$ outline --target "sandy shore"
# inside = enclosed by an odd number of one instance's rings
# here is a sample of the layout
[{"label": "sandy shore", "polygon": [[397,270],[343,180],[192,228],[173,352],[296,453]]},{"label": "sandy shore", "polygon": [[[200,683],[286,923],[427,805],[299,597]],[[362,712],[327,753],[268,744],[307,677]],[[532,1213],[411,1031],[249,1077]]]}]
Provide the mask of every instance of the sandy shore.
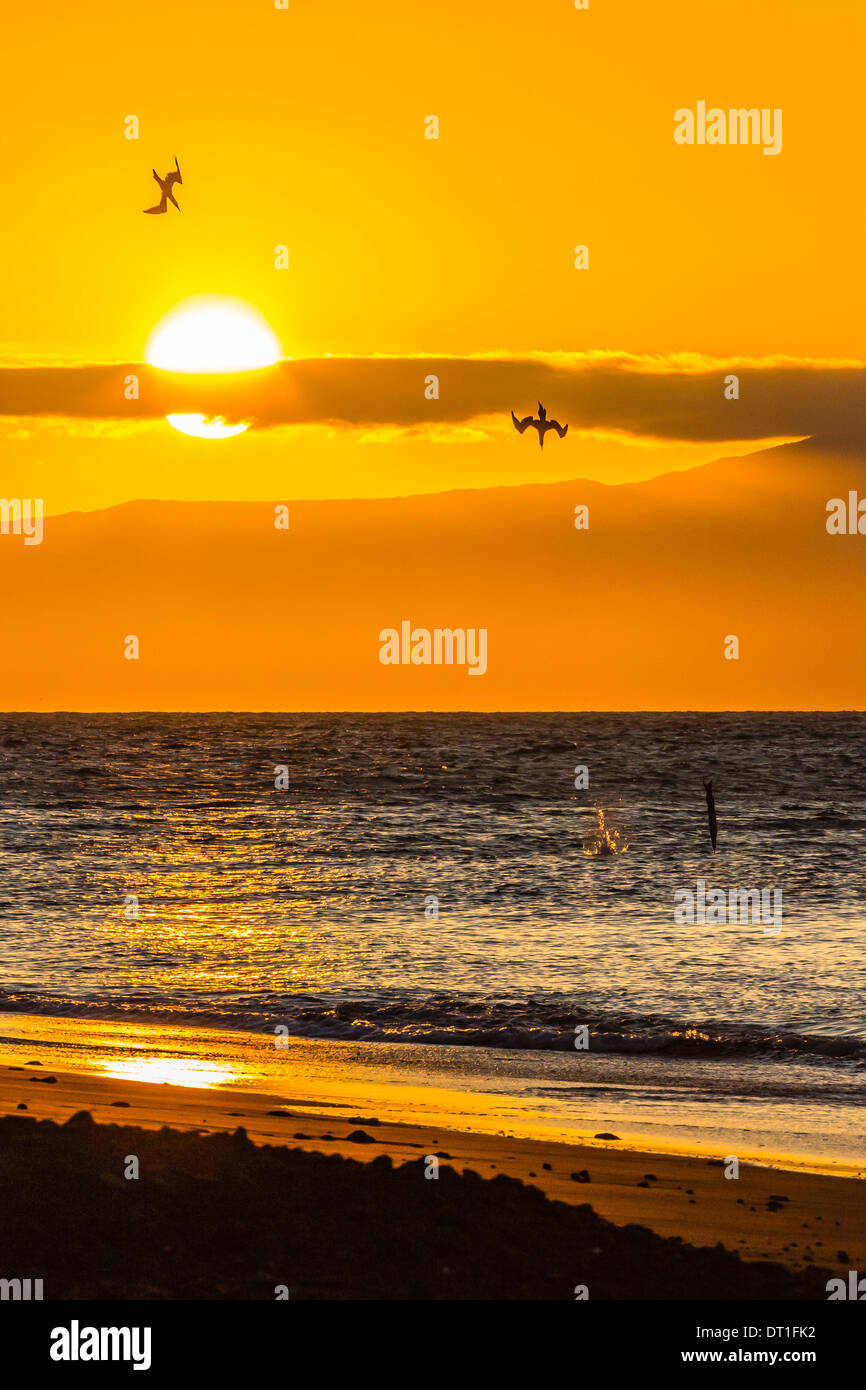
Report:
[{"label": "sandy shore", "polygon": [[398,1166],[437,1154],[441,1165],[460,1173],[470,1169],[486,1179],[504,1175],[541,1190],[546,1196],[575,1207],[590,1203],[596,1214],[620,1227],[635,1222],[664,1237],[676,1237],[694,1246],[722,1246],[749,1261],[775,1261],[796,1272],[818,1265],[835,1273],[866,1269],[866,1183],[860,1180],[741,1164],[737,1180],[727,1179],[719,1158],[670,1156],[623,1150],[614,1139],[598,1139],[584,1145],[465,1132],[452,1128],[384,1122],[368,1111],[252,1092],[145,1083],[29,1065],[0,1068],[0,1114],[66,1123],[76,1112],[89,1111],[98,1125],[115,1124],[229,1135],[241,1125],[252,1143],[347,1157],[366,1164],[385,1154]]}]

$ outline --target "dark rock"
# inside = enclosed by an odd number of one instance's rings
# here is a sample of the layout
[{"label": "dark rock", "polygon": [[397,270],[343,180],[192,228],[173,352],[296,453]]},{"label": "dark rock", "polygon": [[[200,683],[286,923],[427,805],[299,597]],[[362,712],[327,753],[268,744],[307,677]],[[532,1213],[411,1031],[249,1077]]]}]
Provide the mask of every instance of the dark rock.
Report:
[{"label": "dark rock", "polygon": [[130,1103],[122,1100],[117,1100],[111,1103],[111,1105],[116,1108],[130,1108]]},{"label": "dark rock", "polygon": [[581,1170],[578,1172],[573,1172],[570,1176],[572,1181],[583,1183],[588,1183],[592,1181],[589,1172],[586,1170]]},{"label": "dark rock", "polygon": [[346,1136],[346,1141],[355,1143],[364,1144],[376,1143],[377,1141],[362,1130],[355,1130]]},{"label": "dark rock", "polygon": [[[551,1201],[535,1186],[504,1175],[495,1178],[465,1175],[443,1165],[438,1182],[426,1181],[424,1158],[394,1164],[382,1153],[369,1163],[282,1145],[234,1144],[226,1133],[202,1137],[165,1127],[157,1131],[119,1123],[94,1125],[92,1116],[81,1112],[63,1125],[15,1114],[1,1118],[4,1186],[16,1199],[0,1204],[0,1247],[6,1269],[51,1269],[51,1296],[58,1300],[240,1300],[284,1282],[299,1300],[566,1300],[572,1296],[576,1269],[589,1270],[592,1296],[602,1300],[754,1300],[756,1308],[770,1301],[824,1301],[830,1270],[791,1270],[778,1263],[744,1261],[730,1250],[701,1248],[664,1238],[640,1225],[617,1226],[599,1217],[588,1204]],[[147,1201],[129,1200],[121,1164],[134,1151],[148,1177]]]}]

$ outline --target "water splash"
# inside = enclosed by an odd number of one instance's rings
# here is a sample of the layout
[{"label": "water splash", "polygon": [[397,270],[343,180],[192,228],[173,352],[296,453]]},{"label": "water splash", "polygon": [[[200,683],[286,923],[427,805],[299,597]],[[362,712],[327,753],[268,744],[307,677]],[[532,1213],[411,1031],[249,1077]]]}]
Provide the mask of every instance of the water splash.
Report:
[{"label": "water splash", "polygon": [[591,857],[616,855],[625,853],[629,847],[629,843],[622,829],[609,827],[606,823],[604,810],[596,805],[597,825],[594,832],[584,840],[583,850],[586,855]]}]

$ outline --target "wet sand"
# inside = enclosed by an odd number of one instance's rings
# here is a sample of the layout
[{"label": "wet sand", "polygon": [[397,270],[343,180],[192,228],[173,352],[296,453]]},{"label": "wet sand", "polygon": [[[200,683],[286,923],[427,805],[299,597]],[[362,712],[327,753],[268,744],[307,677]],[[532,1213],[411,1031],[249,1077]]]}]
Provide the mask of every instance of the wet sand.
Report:
[{"label": "wet sand", "polygon": [[[438,1155],[440,1173],[473,1171],[485,1179],[507,1176],[572,1209],[589,1203],[596,1215],[620,1228],[634,1223],[660,1235],[703,1247],[723,1246],[749,1262],[773,1261],[798,1274],[816,1265],[834,1274],[866,1269],[866,1185],[862,1180],[741,1164],[738,1179],[726,1178],[722,1158],[644,1153],[624,1148],[614,1139],[597,1138],[584,1145],[462,1131],[441,1126],[386,1123],[373,1113],[341,1103],[318,1103],[243,1090],[145,1083],[84,1073],[62,1072],[34,1065],[0,1068],[0,1115],[66,1124],[77,1112],[88,1111],[99,1127],[117,1124],[226,1137],[241,1126],[249,1139],[231,1152],[247,1155],[254,1145],[296,1149],[310,1154],[339,1155],[365,1165],[384,1155],[397,1167]],[[69,1129],[52,1130],[54,1135],[69,1135]],[[320,1201],[328,1202],[326,1180]]]}]

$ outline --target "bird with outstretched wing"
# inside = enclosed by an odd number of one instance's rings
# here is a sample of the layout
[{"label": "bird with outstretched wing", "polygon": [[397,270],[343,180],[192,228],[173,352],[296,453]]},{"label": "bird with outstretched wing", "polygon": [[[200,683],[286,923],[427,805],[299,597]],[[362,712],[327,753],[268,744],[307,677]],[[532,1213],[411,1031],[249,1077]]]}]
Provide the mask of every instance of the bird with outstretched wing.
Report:
[{"label": "bird with outstretched wing", "polygon": [[180,208],[175,198],[172,190],[175,183],[179,184],[183,182],[179,168],[179,163],[176,155],[175,160],[176,170],[168,173],[164,179],[160,178],[154,168],[153,175],[161,190],[161,198],[159,204],[142,211],[148,214],[164,214],[167,210],[167,202],[171,201],[179,212]]},{"label": "bird with outstretched wing", "polygon": [[545,407],[538,401],[539,416],[537,420],[531,415],[519,420],[512,409],[511,417],[516,430],[522,435],[528,427],[536,428],[539,438],[539,444],[543,449],[544,436],[548,430],[554,429],[560,438],[564,438],[568,430],[568,424],[562,425],[554,419],[548,420]]}]

